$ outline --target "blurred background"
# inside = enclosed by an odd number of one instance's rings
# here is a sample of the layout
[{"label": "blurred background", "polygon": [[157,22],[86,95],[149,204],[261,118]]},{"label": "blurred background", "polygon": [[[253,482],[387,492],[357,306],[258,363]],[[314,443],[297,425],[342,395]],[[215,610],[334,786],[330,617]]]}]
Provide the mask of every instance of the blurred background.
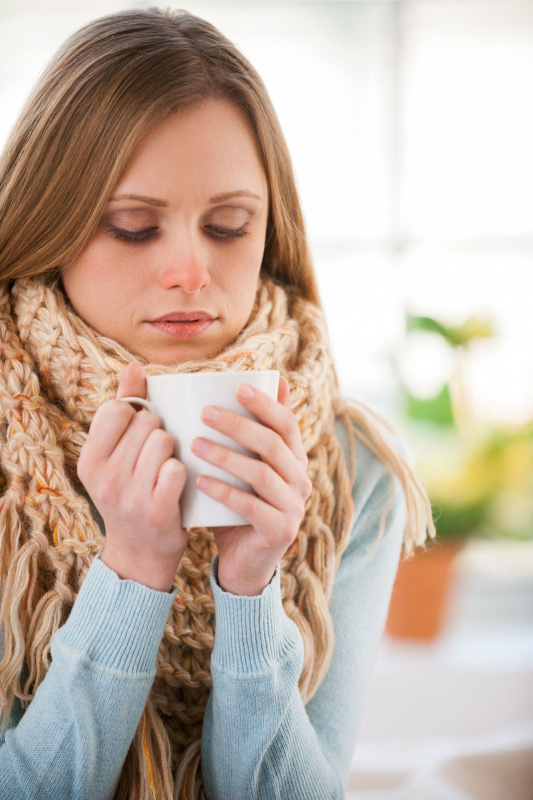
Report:
[{"label": "blurred background", "polygon": [[[271,95],[291,151],[334,354],[343,391],[375,405],[402,429],[416,470],[430,497],[439,538],[425,552],[401,563],[353,761],[347,798],[354,800],[532,800],[533,794],[533,101],[533,2],[428,1],[240,2],[163,2],[207,18],[234,41],[260,72]],[[124,8],[152,6],[152,2],[0,1],[0,148],[41,70],[66,37],[91,19]]]}]

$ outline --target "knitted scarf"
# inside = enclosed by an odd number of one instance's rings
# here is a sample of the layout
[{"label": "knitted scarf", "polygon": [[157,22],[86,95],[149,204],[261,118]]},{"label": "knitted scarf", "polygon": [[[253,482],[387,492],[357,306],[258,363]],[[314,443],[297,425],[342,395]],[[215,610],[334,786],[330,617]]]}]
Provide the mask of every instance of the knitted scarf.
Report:
[{"label": "knitted scarf", "polygon": [[[289,288],[261,273],[251,317],[237,338],[212,359],[185,362],[174,366],[151,364],[111,339],[98,334],[75,313],[62,289],[46,274],[0,283],[0,437],[1,525],[0,579],[3,590],[0,621],[4,626],[3,658],[0,664],[0,706],[9,717],[15,696],[27,708],[51,663],[50,644],[55,631],[66,622],[94,556],[103,550],[105,539],[93,517],[75,468],[96,408],[116,396],[120,375],[130,361],[139,360],[148,375],[186,372],[276,369],[290,381],[289,409],[297,416],[313,488],[298,536],[281,561],[281,591],[285,612],[300,628],[306,653],[298,687],[306,703],[320,684],[328,668],[334,643],[328,604],[341,555],[348,542],[353,517],[352,482],[333,424],[336,414],[348,421],[347,408],[339,393],[322,311]],[[200,765],[202,720],[212,684],[209,667],[214,641],[215,607],[209,580],[210,563],[216,551],[212,528],[192,528],[174,582],[178,590],[158,652],[156,678],[123,767],[115,796],[129,800],[205,798]],[[359,413],[370,431],[372,419],[359,403]],[[355,474],[355,456],[351,441],[351,462]]]}]

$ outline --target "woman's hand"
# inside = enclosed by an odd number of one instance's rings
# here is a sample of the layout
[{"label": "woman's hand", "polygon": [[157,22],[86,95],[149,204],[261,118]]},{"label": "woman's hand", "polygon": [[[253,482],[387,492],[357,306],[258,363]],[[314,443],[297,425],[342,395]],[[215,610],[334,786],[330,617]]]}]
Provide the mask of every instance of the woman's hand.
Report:
[{"label": "woman's hand", "polygon": [[136,412],[130,403],[122,402],[117,398],[128,396],[146,397],[146,378],[141,364],[135,362],[128,366],[121,376],[116,399],[103,403],[96,411],[78,460],[77,473],[105,522],[106,542],[100,558],[122,578],[135,580],[154,589],[169,591],[188,541],[187,531],[181,524],[179,500],[186,481],[186,467],[173,456],[174,442],[171,434],[161,429],[158,417],[145,409]]},{"label": "woman's hand", "polygon": [[[258,595],[270,583],[278,562],[296,538],[305,512],[305,503],[313,489],[306,472],[308,460],[301,443],[301,436],[296,417],[286,406],[289,396],[289,383],[281,375],[277,402],[264,393],[254,389],[254,397],[248,399],[238,393],[238,401],[258,418],[259,422],[221,408],[219,421],[209,420],[203,410],[202,421],[260,455],[261,460],[254,459],[206,439],[195,439],[192,446],[195,454],[249,484],[257,492],[257,497],[217,479],[200,476],[197,480],[198,488],[250,521],[250,525],[215,527],[213,531],[219,555],[218,580],[223,590],[240,595]],[[205,442],[208,448],[203,453],[194,446],[199,442]]]}]

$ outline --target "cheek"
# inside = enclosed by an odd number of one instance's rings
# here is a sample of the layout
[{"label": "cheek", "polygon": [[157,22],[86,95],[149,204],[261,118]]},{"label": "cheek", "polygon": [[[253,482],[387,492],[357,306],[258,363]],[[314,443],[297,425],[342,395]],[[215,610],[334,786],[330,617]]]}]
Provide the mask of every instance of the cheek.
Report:
[{"label": "cheek", "polygon": [[234,262],[237,266],[242,279],[256,280],[258,274],[260,269],[264,253],[264,239],[258,236],[250,237],[249,241],[242,242],[242,247],[239,253],[239,257],[234,259]]},{"label": "cheek", "polygon": [[256,295],[257,285],[263,254],[263,250],[256,245],[242,249],[238,256],[234,256],[228,260],[225,267],[223,280],[230,295],[238,301],[241,316],[246,311],[245,306],[253,304]]},{"label": "cheek", "polygon": [[128,284],[125,278],[125,265],[118,261],[116,253],[111,256],[110,249],[101,242],[96,240],[86,246],[80,255],[65,271],[63,275],[63,284],[66,292],[73,300],[77,299],[79,304],[88,305],[92,303],[94,308],[107,307],[116,302],[117,295],[124,297],[128,290]]}]

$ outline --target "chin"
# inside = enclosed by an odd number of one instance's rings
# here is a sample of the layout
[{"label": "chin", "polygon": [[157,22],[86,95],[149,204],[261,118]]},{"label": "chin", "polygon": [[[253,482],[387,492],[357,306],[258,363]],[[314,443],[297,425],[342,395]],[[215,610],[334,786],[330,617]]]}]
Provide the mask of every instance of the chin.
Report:
[{"label": "chin", "polygon": [[143,353],[142,358],[151,365],[174,366],[190,361],[204,360],[214,358],[220,352],[220,348],[216,347],[207,348],[205,347],[197,347],[181,344],[176,347],[169,348],[163,352]]}]

